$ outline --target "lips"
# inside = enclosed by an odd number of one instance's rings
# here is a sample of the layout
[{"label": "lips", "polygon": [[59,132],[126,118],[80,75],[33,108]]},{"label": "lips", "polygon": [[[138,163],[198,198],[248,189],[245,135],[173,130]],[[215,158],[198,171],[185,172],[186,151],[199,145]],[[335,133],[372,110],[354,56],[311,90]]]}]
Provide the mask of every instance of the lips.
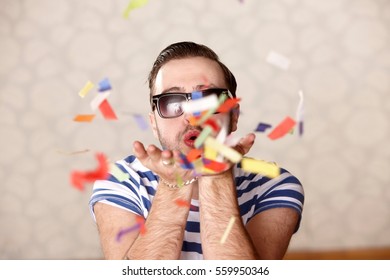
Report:
[{"label": "lips", "polygon": [[191,130],[184,135],[183,140],[186,146],[187,145],[189,147],[194,148],[194,143],[196,139],[200,133],[198,130]]}]

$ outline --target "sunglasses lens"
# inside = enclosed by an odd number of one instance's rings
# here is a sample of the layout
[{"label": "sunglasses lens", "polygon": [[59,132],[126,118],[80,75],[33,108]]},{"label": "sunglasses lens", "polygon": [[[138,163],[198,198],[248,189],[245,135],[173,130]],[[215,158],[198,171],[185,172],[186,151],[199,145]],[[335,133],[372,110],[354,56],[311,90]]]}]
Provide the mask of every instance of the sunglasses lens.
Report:
[{"label": "sunglasses lens", "polygon": [[169,94],[169,95],[162,96],[159,100],[158,105],[161,113],[163,117],[168,118],[176,117],[181,115],[183,112],[182,106],[182,102],[186,102],[186,97],[182,95]]}]

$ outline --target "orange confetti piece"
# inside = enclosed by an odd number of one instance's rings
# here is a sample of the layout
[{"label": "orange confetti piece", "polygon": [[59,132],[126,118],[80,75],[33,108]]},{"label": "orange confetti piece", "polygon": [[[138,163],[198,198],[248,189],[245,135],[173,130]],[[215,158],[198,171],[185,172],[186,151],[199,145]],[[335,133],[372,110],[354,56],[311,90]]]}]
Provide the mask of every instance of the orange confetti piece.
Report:
[{"label": "orange confetti piece", "polygon": [[192,151],[191,149],[187,155],[187,158],[189,162],[192,162],[201,157],[202,149],[192,149]]},{"label": "orange confetti piece", "polygon": [[87,182],[92,182],[96,180],[105,179],[109,176],[108,170],[109,170],[107,162],[107,160],[104,154],[98,153],[96,157],[98,161],[98,166],[96,170],[84,172],[80,171],[73,171],[71,174],[71,182],[73,186],[81,191],[85,190],[84,189],[84,184]]},{"label": "orange confetti piece", "polygon": [[140,233],[141,235],[146,234],[146,231],[145,222],[144,218],[140,216],[136,216],[136,221],[140,228]]},{"label": "orange confetti piece", "polygon": [[190,204],[188,201],[181,199],[176,199],[175,202],[179,207],[186,207],[190,208],[191,205]]},{"label": "orange confetti piece", "polygon": [[226,101],[222,104],[220,106],[217,110],[217,112],[221,113],[225,113],[228,112],[233,109],[233,107],[242,99],[240,98],[228,98],[230,99],[226,99]]},{"label": "orange confetti piece", "polygon": [[99,108],[105,119],[110,120],[117,120],[117,117],[111,106],[107,100],[106,98],[99,106]]},{"label": "orange confetti piece", "polygon": [[296,123],[291,117],[287,116],[284,120],[271,131],[268,135],[268,136],[271,140],[275,140],[282,137],[286,134],[290,132],[293,127],[294,127]]},{"label": "orange confetti piece", "polygon": [[90,122],[94,119],[95,115],[96,114],[91,114],[87,115],[80,115],[74,116],[76,117],[72,120],[79,122]]}]

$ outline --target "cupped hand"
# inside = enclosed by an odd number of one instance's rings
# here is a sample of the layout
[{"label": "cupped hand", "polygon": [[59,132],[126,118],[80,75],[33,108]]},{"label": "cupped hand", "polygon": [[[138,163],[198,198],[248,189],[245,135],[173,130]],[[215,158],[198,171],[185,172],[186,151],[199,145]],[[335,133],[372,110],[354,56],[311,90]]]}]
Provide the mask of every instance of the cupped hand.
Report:
[{"label": "cupped hand", "polygon": [[180,159],[179,152],[175,151],[167,150],[162,150],[154,145],[149,145],[146,149],[144,144],[136,140],[133,144],[133,150],[134,154],[142,164],[160,177],[164,180],[172,184],[176,184],[178,177],[185,181],[189,180],[193,178],[192,171],[181,168],[180,163]]}]

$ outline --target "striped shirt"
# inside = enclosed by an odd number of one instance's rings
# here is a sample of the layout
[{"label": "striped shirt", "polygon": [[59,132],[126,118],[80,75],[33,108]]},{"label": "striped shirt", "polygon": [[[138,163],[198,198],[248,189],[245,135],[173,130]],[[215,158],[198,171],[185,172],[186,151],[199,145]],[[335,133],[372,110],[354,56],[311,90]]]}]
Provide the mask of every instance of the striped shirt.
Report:
[{"label": "striped shirt", "polygon": [[[237,197],[242,220],[245,225],[257,214],[268,209],[279,207],[293,208],[301,215],[303,210],[304,194],[302,186],[298,179],[285,170],[281,168],[281,173],[278,177],[271,179],[260,174],[248,173],[241,169],[240,162],[234,166],[235,181],[237,190]],[[146,219],[151,208],[152,203],[158,184],[159,177],[151,171],[142,165],[140,161],[134,156],[130,156],[115,163],[121,170],[129,175],[129,179],[120,182],[111,174],[107,180],[99,180],[95,182],[92,195],[89,204],[92,217],[96,221],[92,206],[98,201],[118,207],[142,216]],[[184,235],[184,239],[180,259],[203,259],[200,234],[199,209],[199,205],[197,200],[192,199]],[[300,223],[298,223],[295,231],[297,231]]]}]

